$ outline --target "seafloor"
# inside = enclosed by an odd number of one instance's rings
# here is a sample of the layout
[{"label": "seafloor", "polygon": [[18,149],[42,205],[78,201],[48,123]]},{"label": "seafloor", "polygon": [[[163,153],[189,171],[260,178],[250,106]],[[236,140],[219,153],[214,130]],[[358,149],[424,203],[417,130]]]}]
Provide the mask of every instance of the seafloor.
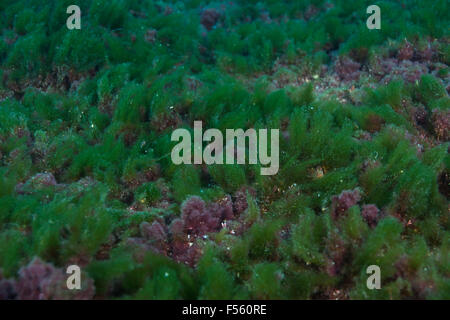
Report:
[{"label": "seafloor", "polygon": [[[450,103],[450,13],[448,0],[347,1],[268,1],[33,0],[1,0],[0,13],[0,299],[450,299],[449,143]],[[280,129],[280,166],[277,175],[260,175],[260,165],[175,165],[171,160],[171,133],[178,128],[192,128],[194,120],[201,120],[205,129],[269,128]],[[66,269],[70,264],[81,267],[81,290],[68,290]],[[66,8],[74,3],[81,8],[81,29],[68,30]],[[373,3],[381,8],[381,29],[368,30],[366,8]],[[372,290],[366,286],[370,264],[381,269],[381,288]]]}]

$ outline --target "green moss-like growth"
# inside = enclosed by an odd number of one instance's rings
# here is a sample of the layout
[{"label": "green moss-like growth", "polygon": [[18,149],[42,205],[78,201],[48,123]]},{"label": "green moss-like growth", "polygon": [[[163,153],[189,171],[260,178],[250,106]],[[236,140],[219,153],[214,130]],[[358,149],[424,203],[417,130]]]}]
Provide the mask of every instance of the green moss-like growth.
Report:
[{"label": "green moss-like growth", "polygon": [[[307,1],[168,1],[80,0],[82,30],[68,30],[66,26],[68,0],[9,0],[0,2],[0,254],[0,299],[30,297],[19,290],[11,292],[9,285],[24,281],[23,269],[32,272],[40,262],[59,272],[72,263],[79,265],[95,299],[449,299],[449,143],[449,1],[381,1],[382,29],[367,30],[366,0]],[[201,121],[205,129],[279,129],[279,169],[276,175],[261,175],[262,164],[173,164],[171,133],[181,127],[193,133],[193,121]],[[378,265],[381,269],[381,290],[367,289],[367,266]],[[49,279],[45,277],[30,284],[31,296],[38,296]]]},{"label": "green moss-like growth", "polygon": [[445,89],[441,82],[436,78],[431,75],[423,75],[420,81],[419,90],[421,98],[425,105],[430,106],[432,102],[438,99],[444,97],[448,97]]}]

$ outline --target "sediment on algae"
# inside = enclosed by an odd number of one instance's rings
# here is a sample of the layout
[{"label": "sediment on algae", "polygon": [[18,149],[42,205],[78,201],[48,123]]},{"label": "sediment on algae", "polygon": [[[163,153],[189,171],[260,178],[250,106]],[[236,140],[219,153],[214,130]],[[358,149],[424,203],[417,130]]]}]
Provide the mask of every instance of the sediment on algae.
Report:
[{"label": "sediment on algae", "polygon": [[[66,9],[73,1],[6,0],[0,6],[0,299],[411,299],[450,299],[449,166],[449,21],[448,1],[382,1],[382,30],[367,30],[367,1],[227,1],[159,1],[83,0],[78,3],[82,12],[82,30],[68,30]],[[191,129],[195,120],[203,121],[204,129],[280,128],[280,166],[277,175],[261,176],[259,165],[174,165],[170,159],[172,131],[178,128]],[[65,269],[74,263],[83,270],[83,291],[65,291]],[[380,266],[382,290],[369,290],[366,285],[368,265]]]}]

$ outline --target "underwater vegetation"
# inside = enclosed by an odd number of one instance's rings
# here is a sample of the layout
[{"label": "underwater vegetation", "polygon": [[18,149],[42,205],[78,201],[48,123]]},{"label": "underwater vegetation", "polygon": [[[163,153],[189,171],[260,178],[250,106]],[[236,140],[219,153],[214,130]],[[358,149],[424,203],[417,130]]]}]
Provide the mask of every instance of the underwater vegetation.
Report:
[{"label": "underwater vegetation", "polygon": [[[450,12],[447,0],[412,1],[314,0],[309,1],[247,0],[221,1],[80,0],[2,0],[0,10],[0,299],[450,299],[450,160],[449,156],[450,96]],[[280,128],[280,163],[277,175],[261,176],[259,165],[174,165],[170,159],[172,131],[178,128],[192,129],[197,119],[207,128]],[[66,289],[67,266],[76,264],[82,269],[81,291]],[[368,31],[366,7],[376,3],[381,9],[382,29]],[[74,3],[82,9],[81,30],[68,30],[66,8]],[[372,264],[381,268],[381,290],[368,290],[366,268]]]}]

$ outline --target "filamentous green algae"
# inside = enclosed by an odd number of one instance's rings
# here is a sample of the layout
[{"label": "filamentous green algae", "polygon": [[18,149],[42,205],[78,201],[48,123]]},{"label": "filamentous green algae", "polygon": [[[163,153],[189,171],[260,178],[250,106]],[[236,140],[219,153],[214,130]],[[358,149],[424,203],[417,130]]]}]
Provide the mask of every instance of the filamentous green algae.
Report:
[{"label": "filamentous green algae", "polygon": [[[414,1],[379,1],[381,29],[367,28],[369,0],[255,1],[46,0],[3,0],[0,9],[0,299],[450,299],[449,143],[450,11],[446,0]],[[173,131],[194,132],[194,121],[201,121],[204,130],[279,130],[279,164],[276,174],[262,175],[263,163],[173,163]],[[66,288],[67,268],[75,265],[83,273],[79,291]],[[71,4],[81,8],[80,28],[68,28]],[[368,286],[368,270],[380,270],[380,289]]]}]

